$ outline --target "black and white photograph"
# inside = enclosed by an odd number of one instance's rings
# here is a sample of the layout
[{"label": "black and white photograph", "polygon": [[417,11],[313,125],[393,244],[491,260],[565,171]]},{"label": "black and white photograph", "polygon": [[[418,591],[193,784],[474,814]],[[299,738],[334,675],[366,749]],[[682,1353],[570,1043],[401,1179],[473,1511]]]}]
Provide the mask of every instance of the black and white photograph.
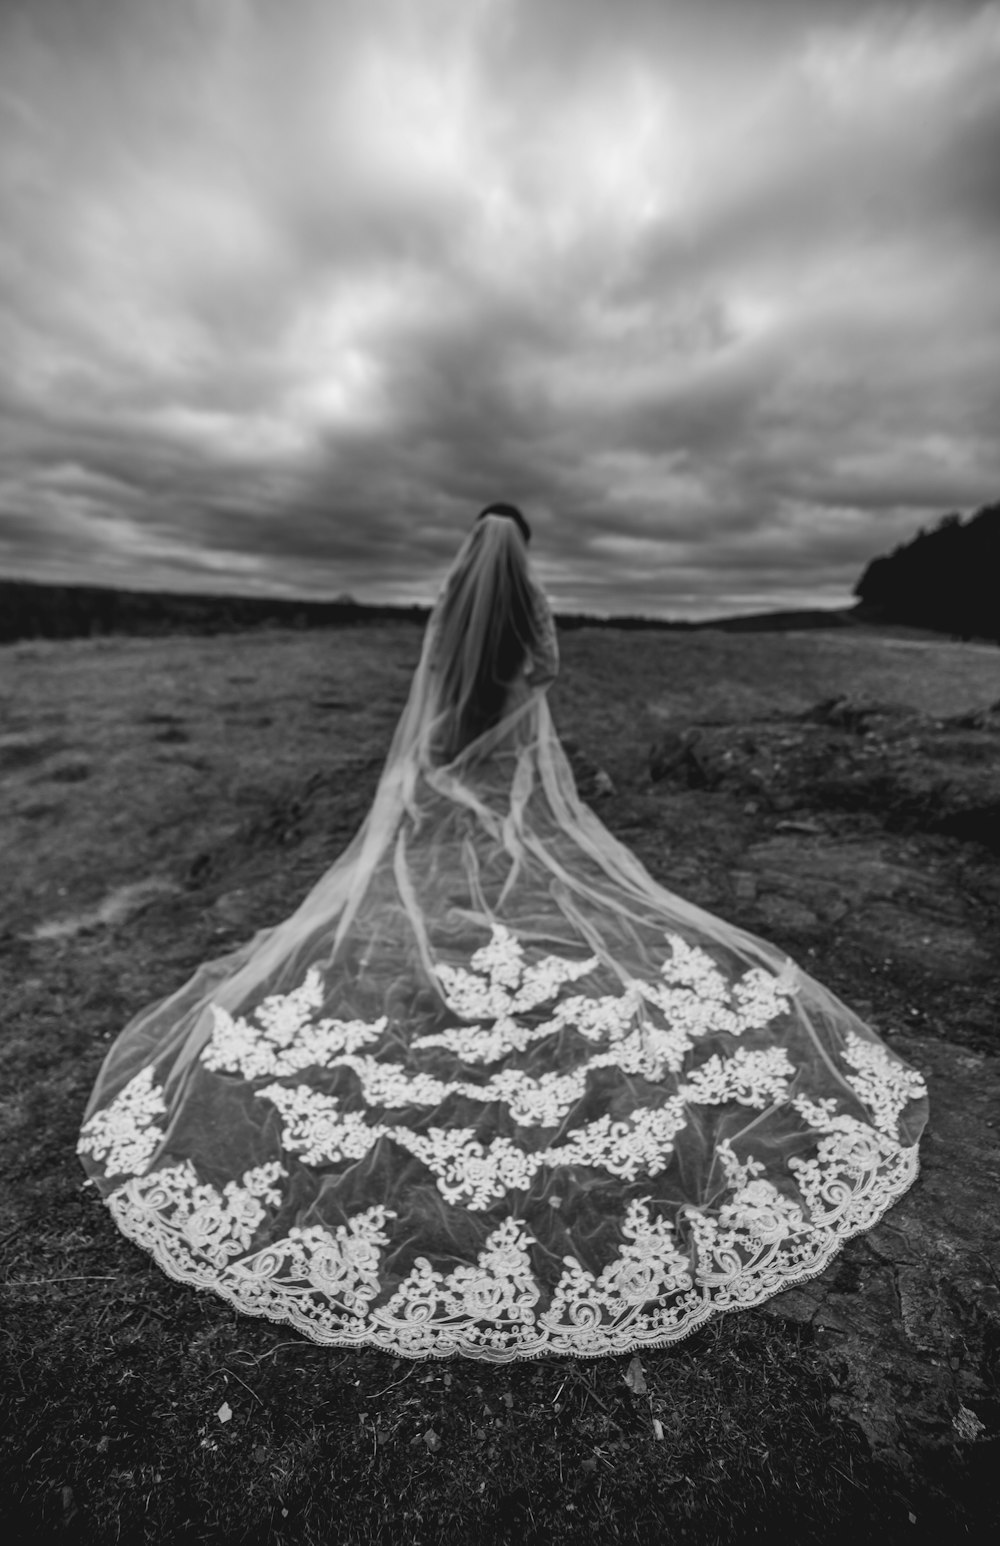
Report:
[{"label": "black and white photograph", "polygon": [[497,1546],[986,1543],[1000,1516],[1000,0],[0,0],[0,1517],[6,1542],[97,1546]]}]

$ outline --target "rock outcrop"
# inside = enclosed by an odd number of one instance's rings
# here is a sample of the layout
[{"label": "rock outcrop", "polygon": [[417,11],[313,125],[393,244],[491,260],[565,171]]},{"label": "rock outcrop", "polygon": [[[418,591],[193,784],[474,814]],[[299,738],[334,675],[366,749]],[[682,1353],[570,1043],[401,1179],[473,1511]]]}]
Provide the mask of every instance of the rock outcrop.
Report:
[{"label": "rock outcrop", "polygon": [[1000,702],[976,713],[934,720],[919,715],[903,705],[840,698],[823,701],[801,716],[762,720],[738,726],[697,724],[667,730],[650,749],[649,770],[653,782],[669,781],[691,789],[722,790],[742,794],[770,812],[817,811],[874,812],[889,829],[940,833],[980,843],[1000,854]]}]

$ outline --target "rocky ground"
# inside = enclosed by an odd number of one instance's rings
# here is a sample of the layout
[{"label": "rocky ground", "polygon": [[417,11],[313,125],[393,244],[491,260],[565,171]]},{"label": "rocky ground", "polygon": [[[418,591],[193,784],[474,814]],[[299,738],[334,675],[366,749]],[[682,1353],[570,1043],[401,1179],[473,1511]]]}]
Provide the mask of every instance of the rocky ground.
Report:
[{"label": "rocky ground", "polygon": [[[836,1403],[861,1425],[872,1445],[910,1463],[932,1434],[941,1443],[946,1418],[961,1440],[984,1440],[998,1432],[997,1380],[1000,1324],[997,1197],[1000,1126],[1000,865],[1000,702],[936,719],[905,706],[843,695],[820,702],[804,713],[730,725],[694,724],[661,735],[651,747],[650,773],[674,814],[671,831],[698,833],[684,883],[690,896],[713,910],[735,910],[750,929],[781,941],[876,1024],[886,1039],[929,1077],[933,1110],[918,1185],[875,1231],[851,1243],[836,1267],[809,1285],[773,1299],[766,1313],[807,1322],[820,1333],[827,1358],[842,1382]],[[739,816],[766,817],[767,831],[747,834]]]},{"label": "rocky ground", "polygon": [[[551,697],[585,799],[666,886],[778,943],[847,1001],[930,1079],[931,1113],[918,1184],[875,1230],[850,1243],[825,1275],[742,1317],[763,1360],[769,1328],[805,1349],[833,1423],[857,1425],[873,1463],[889,1466],[907,1497],[932,1485],[943,1498],[991,1480],[1000,1441],[1000,1250],[997,1202],[1000,1088],[1000,650],[860,632],[834,636],[617,635],[583,629],[564,638],[564,675]],[[399,625],[312,635],[266,633],[209,640],[109,640],[12,646],[0,653],[0,775],[8,806],[0,830],[7,857],[0,907],[0,965],[7,1007],[1,1100],[11,1169],[29,1209],[61,1206],[79,1186],[72,1149],[76,1123],[105,1042],[141,1004],[168,991],[198,963],[286,914],[349,839],[367,809],[419,647],[417,630]],[[107,1251],[104,1219],[66,1201],[78,1253]],[[8,1242],[22,1227],[15,1186],[7,1185],[0,1233]],[[661,1356],[663,1377],[682,1366],[668,1348]]]}]

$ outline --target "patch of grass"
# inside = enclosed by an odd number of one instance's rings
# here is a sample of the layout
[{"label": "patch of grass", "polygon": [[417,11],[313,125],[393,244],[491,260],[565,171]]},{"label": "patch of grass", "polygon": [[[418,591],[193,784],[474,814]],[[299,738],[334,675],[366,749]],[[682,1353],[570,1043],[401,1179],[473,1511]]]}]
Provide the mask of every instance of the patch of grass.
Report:
[{"label": "patch of grass", "polygon": [[34,1331],[6,1370],[13,1440],[7,1476],[9,1539],[32,1540],[45,1529],[85,1541],[509,1541],[744,1540],[780,1528],[808,1542],[826,1540],[849,1522],[858,1541],[912,1538],[911,1512],[927,1524],[942,1507],[873,1464],[859,1430],[830,1420],[828,1382],[812,1355],[812,1333],[749,1314],[725,1317],[677,1347],[643,1356],[648,1393],[635,1396],[623,1378],[628,1360],[550,1361],[495,1367],[466,1362],[410,1363],[369,1351],[347,1353],[318,1349],[268,1325],[237,1317],[216,1300],[176,1288],[99,1227],[88,1251],[70,1237],[46,1253],[50,1275],[67,1281],[18,1289],[19,1309]]}]

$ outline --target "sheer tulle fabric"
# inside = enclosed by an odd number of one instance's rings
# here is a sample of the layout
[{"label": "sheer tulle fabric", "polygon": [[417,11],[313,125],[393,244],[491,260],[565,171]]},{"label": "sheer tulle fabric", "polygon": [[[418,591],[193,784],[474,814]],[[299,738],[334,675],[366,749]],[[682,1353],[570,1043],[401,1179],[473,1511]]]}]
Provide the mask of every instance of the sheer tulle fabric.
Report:
[{"label": "sheer tulle fabric", "polygon": [[[773,947],[666,891],[579,799],[542,690],[554,667],[540,598],[494,722],[447,762],[464,680],[473,682],[498,605],[528,615],[508,592],[528,574],[509,522],[489,521],[462,549],[435,615],[372,809],[359,835],[290,919],[200,969],[176,994],[138,1014],[111,1049],[88,1106],[79,1153],[119,1226],[173,1276],[332,1345],[373,1345],[411,1356],[462,1355],[500,1360],[557,1352],[590,1356],[669,1342],[690,1332],[715,1311],[750,1305],[822,1269],[844,1239],[872,1225],[913,1181],[927,1104],[923,1082],[845,1006]],[[458,587],[470,605],[446,605]]]}]

